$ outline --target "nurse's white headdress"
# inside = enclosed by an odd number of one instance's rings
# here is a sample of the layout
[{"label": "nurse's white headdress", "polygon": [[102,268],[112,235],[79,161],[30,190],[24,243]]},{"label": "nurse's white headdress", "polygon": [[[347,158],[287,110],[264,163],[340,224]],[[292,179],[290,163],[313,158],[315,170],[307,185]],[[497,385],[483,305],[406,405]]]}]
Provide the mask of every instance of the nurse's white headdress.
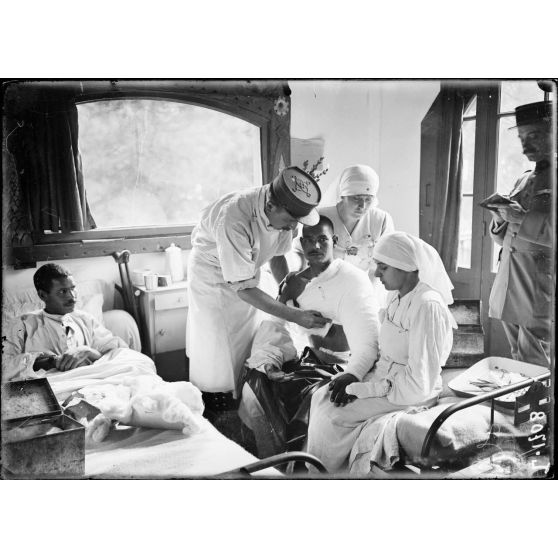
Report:
[{"label": "nurse's white headdress", "polygon": [[430,245],[419,238],[407,233],[398,231],[380,237],[374,248],[374,259],[388,265],[407,272],[418,270],[419,274],[419,280],[426,283],[432,288],[440,293],[443,299],[448,305],[453,303],[452,290],[453,286],[437,251]]},{"label": "nurse's white headdress", "polygon": [[332,182],[322,200],[322,205],[332,205],[338,202],[342,196],[365,195],[369,195],[376,196],[379,188],[379,178],[377,173],[370,166],[364,165],[353,165],[344,169],[337,179]]}]

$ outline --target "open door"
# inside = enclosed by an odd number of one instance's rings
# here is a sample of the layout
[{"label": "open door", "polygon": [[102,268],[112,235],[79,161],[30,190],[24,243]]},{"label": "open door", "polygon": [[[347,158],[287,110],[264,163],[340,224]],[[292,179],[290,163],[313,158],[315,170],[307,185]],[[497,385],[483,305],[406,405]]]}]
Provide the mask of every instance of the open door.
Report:
[{"label": "open door", "polygon": [[[462,135],[461,203],[459,214],[459,238],[456,270],[447,270],[455,287],[454,299],[469,298],[482,300],[482,321],[485,333],[485,346],[488,355],[510,357],[510,351],[500,321],[488,318],[488,300],[497,269],[499,250],[488,233],[492,214],[477,204],[494,192],[509,193],[517,180],[524,172],[533,169],[534,165],[523,154],[516,130],[509,130],[515,124],[514,111],[516,106],[544,100],[544,93],[535,80],[518,81],[488,82],[471,83],[464,85],[471,93],[463,114]],[[436,218],[437,179],[438,154],[437,139],[441,116],[436,100],[422,122],[421,135],[420,235],[426,242],[432,242],[432,234]]]}]

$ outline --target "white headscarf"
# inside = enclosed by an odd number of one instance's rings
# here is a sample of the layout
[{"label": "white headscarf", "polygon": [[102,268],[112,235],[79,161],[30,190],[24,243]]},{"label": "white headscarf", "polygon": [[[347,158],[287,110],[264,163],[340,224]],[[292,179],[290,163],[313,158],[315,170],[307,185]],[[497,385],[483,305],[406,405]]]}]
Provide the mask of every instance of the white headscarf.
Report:
[{"label": "white headscarf", "polygon": [[448,305],[453,303],[452,290],[453,286],[437,251],[431,246],[419,238],[407,233],[397,231],[380,237],[374,248],[373,259],[388,265],[407,272],[418,270],[419,274],[419,280],[427,284],[432,288],[440,293],[443,299]]},{"label": "white headscarf", "polygon": [[332,182],[322,200],[321,206],[336,204],[343,196],[366,195],[376,196],[379,188],[379,178],[377,173],[370,166],[364,165],[354,165],[345,168],[336,180]]}]

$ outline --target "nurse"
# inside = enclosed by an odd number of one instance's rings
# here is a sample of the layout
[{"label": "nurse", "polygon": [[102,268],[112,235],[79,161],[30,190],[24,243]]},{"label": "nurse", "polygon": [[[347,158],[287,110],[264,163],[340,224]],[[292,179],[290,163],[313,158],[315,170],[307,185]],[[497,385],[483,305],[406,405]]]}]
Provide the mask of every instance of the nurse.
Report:
[{"label": "nurse", "polygon": [[285,168],[270,184],[227,194],[203,210],[199,223],[192,232],[192,250],[188,261],[189,305],[186,346],[190,362],[190,381],[202,391],[214,393],[235,391],[237,381],[249,351],[258,323],[258,310],[308,328],[322,327],[329,321],[316,312],[287,306],[275,300],[259,288],[261,266],[269,261],[275,277],[281,279],[286,274],[287,266],[284,255],[291,250],[294,232],[299,222],[308,225],[315,225],[320,220],[316,208],[321,198],[320,189],[312,177],[295,167]]},{"label": "nurse", "polygon": [[[332,222],[338,238],[338,242],[334,248],[334,257],[345,260],[368,273],[375,291],[378,307],[384,306],[386,293],[379,280],[374,274],[376,268],[373,257],[375,246],[381,236],[394,231],[394,223],[389,213],[377,207],[377,194],[379,187],[379,178],[377,174],[369,165],[354,165],[345,168],[340,176],[338,184],[333,186],[336,203],[319,207],[319,213],[329,218]],[[298,255],[302,255],[302,249]]]},{"label": "nurse", "polygon": [[380,310],[379,359],[361,382],[352,374],[343,373],[336,375],[330,384],[319,389],[312,397],[308,437],[308,452],[320,458],[330,473],[346,469],[351,450],[364,426],[370,421],[386,414],[413,406],[433,406],[442,390],[441,370],[451,351],[453,339],[452,328],[457,326],[447,306],[453,302],[451,293],[452,285],[436,250],[418,238],[404,232],[396,232],[382,237],[375,246],[376,275],[389,292],[386,309]]}]

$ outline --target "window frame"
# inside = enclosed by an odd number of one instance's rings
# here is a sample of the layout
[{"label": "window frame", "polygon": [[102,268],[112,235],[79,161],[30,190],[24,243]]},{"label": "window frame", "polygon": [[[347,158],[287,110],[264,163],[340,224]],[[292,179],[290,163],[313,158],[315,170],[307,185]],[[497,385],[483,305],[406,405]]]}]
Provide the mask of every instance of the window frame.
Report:
[{"label": "window frame", "polygon": [[[179,102],[218,111],[243,120],[258,127],[260,131],[260,159],[263,183],[268,183],[278,170],[280,160],[287,167],[290,161],[290,112],[281,114],[274,108],[278,97],[288,98],[290,107],[290,91],[285,81],[205,81],[201,80],[151,81],[112,81],[108,82],[95,81],[85,82],[46,82],[45,88],[52,88],[49,95],[70,97],[76,104],[123,99],[140,99]],[[161,252],[172,242],[186,250],[191,248],[191,233],[195,224],[128,227],[69,232],[27,231],[27,244],[17,242],[7,247],[10,252],[8,259],[16,268],[35,267],[37,261],[105,256],[126,249],[133,253]],[[11,123],[5,123],[5,132]]]}]

